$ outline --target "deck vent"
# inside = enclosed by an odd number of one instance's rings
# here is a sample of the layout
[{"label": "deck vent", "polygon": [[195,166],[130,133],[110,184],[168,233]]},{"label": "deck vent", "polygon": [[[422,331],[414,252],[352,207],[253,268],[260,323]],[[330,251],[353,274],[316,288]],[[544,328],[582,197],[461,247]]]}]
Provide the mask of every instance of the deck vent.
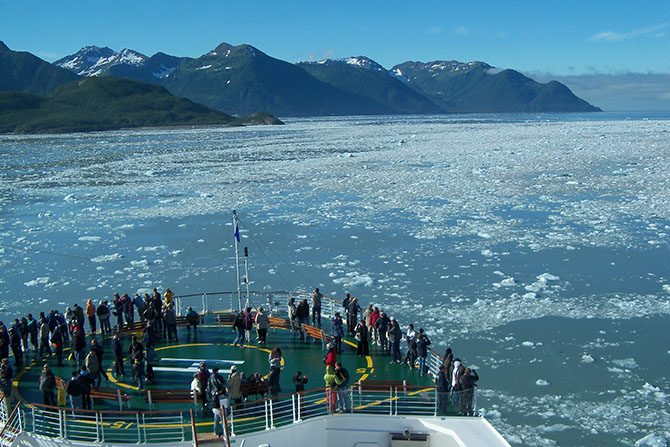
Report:
[{"label": "deck vent", "polygon": [[390,433],[390,447],[430,447],[429,434],[423,433],[414,433],[407,429],[401,433]]}]

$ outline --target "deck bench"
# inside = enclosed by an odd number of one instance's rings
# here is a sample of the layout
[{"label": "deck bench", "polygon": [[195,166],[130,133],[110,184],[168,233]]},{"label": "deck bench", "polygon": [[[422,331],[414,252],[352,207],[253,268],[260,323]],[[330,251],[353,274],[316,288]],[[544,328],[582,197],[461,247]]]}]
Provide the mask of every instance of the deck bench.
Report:
[{"label": "deck bench", "polygon": [[128,404],[127,403],[131,400],[131,396],[128,395],[120,389],[117,388],[93,387],[90,395],[92,399],[105,400],[113,400],[118,402],[119,407],[119,411],[122,411],[124,403]]},{"label": "deck bench", "polygon": [[154,389],[152,390],[144,390],[144,394],[145,402],[149,403],[149,408],[152,409],[154,404],[167,403],[192,403],[197,409],[197,404],[202,402],[202,399],[200,395],[194,394],[188,389],[169,390],[159,389]]}]

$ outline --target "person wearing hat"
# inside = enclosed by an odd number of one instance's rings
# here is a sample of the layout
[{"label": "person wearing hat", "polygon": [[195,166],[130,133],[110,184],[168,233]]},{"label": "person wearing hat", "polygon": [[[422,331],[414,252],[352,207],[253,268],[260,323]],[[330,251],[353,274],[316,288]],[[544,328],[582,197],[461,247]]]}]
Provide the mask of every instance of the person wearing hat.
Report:
[{"label": "person wearing hat", "polygon": [[241,376],[238,370],[236,365],[233,365],[230,370],[230,373],[227,381],[229,394],[233,404],[239,404],[242,402],[241,389]]}]

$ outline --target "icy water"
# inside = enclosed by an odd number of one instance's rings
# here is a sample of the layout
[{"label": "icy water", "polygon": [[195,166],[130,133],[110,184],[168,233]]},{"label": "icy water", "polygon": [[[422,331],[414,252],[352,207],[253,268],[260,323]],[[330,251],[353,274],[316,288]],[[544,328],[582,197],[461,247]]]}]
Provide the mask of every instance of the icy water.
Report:
[{"label": "icy water", "polygon": [[216,128],[125,131],[55,136],[0,136],[0,312],[2,320],[94,299],[107,299],[114,293],[168,287],[180,294],[236,289],[230,212],[236,208],[241,220],[242,244],[249,247],[252,290],[309,290],[318,285],[325,294],[341,298],[345,291],[384,308],[405,324],[412,321],[426,329],[440,353],[448,346],[481,376],[479,404],[487,418],[514,445],[551,446],[667,445],[670,435],[670,282],[668,245],[670,230],[670,115],[596,115],[524,116],[375,117],[294,120],[282,127]]}]

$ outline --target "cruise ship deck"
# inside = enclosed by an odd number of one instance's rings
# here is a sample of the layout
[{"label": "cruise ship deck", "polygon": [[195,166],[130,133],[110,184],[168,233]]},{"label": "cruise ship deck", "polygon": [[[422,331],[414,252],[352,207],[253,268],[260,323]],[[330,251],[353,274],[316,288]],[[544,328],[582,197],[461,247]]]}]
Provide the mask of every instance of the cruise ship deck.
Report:
[{"label": "cruise ship deck", "polygon": [[[445,412],[438,410],[438,398],[433,377],[442,359],[432,351],[428,359],[430,372],[426,377],[406,365],[390,363],[388,353],[371,343],[369,356],[359,356],[356,352],[356,339],[346,338],[338,359],[351,375],[344,410],[329,407],[324,383],[326,347],[331,333],[330,314],[338,310],[336,300],[325,306],[321,324],[306,326],[305,337],[292,329],[281,304],[275,306],[266,345],[257,343],[255,335],[242,346],[233,346],[232,312],[212,312],[209,298],[202,296],[203,311],[198,329],[189,331],[184,323],[178,326],[178,341],[163,340],[156,346],[155,381],[140,391],[132,381],[128,359],[125,378],[113,374],[110,338],[94,334],[105,350],[103,365],[108,379],[103,379],[100,390],[93,394],[92,410],[71,410],[69,406],[58,408],[44,406],[37,386],[44,361],[32,352],[28,354],[26,366],[15,375],[14,399],[15,407],[2,405],[3,434],[0,439],[3,445],[45,445],[53,442],[115,444],[135,443],[152,444],[164,443],[196,445],[207,441],[235,445],[288,445],[289,439],[291,445],[356,445],[358,438],[351,434],[358,431],[360,439],[369,439],[369,432],[388,440],[378,445],[508,445],[483,418],[459,415],[458,397],[450,400]],[[281,348],[283,357],[280,378],[281,391],[272,398],[257,387],[245,387],[248,393],[243,404],[232,406],[227,416],[227,429],[222,439],[213,435],[212,413],[189,393],[190,383],[201,361],[209,367],[218,366],[222,375],[227,377],[233,364],[248,377],[256,373],[266,376],[269,370],[268,355],[275,346]],[[56,366],[52,355],[47,360],[57,377],[67,379],[75,368],[71,359],[62,367]],[[308,377],[304,393],[297,394],[292,378],[298,370]],[[128,350],[131,334],[142,332],[138,329],[122,330],[124,348]],[[486,443],[467,443],[468,433],[475,437],[488,436]],[[437,443],[437,439],[444,436],[461,440],[454,444]],[[313,437],[320,433],[324,441],[315,443]],[[182,296],[181,312],[187,302]],[[433,441],[423,436],[431,432]],[[392,443],[393,433],[400,438]]]}]

